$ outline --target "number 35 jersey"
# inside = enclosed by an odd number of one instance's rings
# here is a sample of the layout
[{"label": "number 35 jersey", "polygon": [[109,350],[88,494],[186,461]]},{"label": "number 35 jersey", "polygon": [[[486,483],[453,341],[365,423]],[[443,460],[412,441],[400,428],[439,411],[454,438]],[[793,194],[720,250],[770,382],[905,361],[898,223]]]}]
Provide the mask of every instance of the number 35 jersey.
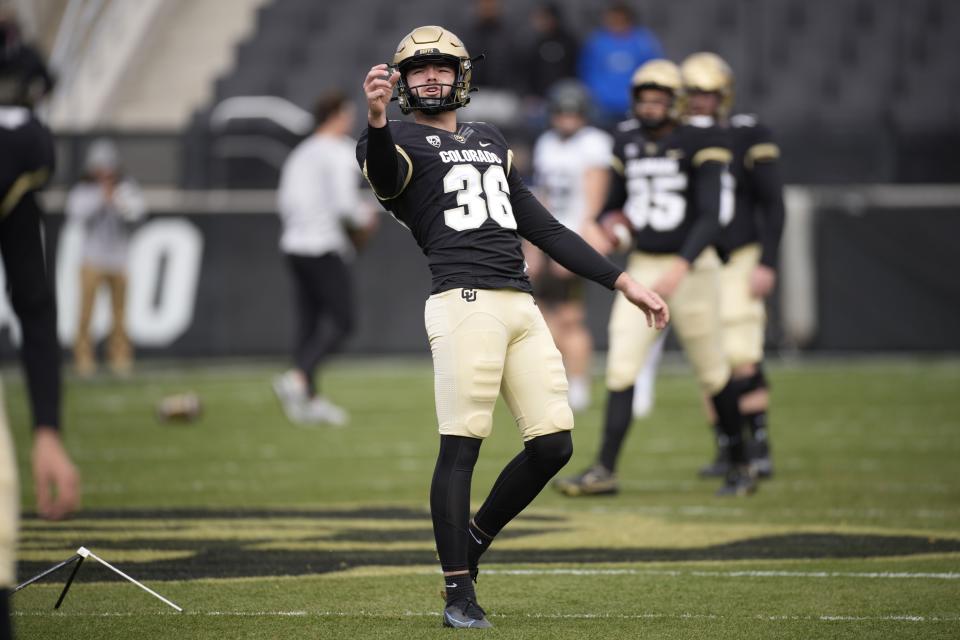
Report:
[{"label": "number 35 jersey", "polygon": [[[530,292],[531,286],[525,272],[524,259],[511,202],[518,189],[526,190],[517,176],[511,185],[512,154],[499,130],[485,123],[461,123],[456,133],[407,121],[390,121],[389,125],[398,153],[403,160],[404,181],[398,194],[376,193],[381,203],[399,222],[408,227],[427,258],[433,281],[432,288],[434,293],[458,287],[487,289],[510,288]],[[367,131],[358,142],[358,159],[366,172]]]},{"label": "number 35 jersey", "polygon": [[[734,204],[733,181],[726,169],[731,159],[727,132],[715,126],[702,127],[689,124],[680,124],[664,137],[655,140],[648,137],[637,120],[631,119],[618,124],[613,151],[610,194],[605,208],[609,210],[621,208],[633,227],[636,249],[643,252],[661,254],[680,254],[692,262],[706,245],[715,242],[722,223],[732,216]],[[701,211],[703,198],[698,198],[698,188],[706,188],[696,178],[706,163],[722,163],[723,169],[719,175],[720,185],[718,202],[709,202],[709,210]]]}]

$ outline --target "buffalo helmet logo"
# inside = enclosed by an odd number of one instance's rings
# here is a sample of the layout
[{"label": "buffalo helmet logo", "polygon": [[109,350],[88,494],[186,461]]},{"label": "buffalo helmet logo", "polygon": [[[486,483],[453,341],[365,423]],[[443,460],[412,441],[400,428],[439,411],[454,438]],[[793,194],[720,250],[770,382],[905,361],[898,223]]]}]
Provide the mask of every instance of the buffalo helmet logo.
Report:
[{"label": "buffalo helmet logo", "polygon": [[434,135],[426,136],[426,141],[434,147],[439,148],[441,144],[441,140],[440,140],[439,136]]}]

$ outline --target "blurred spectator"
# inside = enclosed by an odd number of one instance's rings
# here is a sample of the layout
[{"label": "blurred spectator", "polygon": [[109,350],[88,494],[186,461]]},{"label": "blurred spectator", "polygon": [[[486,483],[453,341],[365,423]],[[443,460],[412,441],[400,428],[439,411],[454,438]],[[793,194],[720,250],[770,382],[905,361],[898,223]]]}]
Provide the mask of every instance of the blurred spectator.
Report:
[{"label": "blurred spectator", "polygon": [[625,2],[614,2],[608,6],[603,15],[603,27],[594,32],[584,44],[579,63],[580,76],[589,88],[600,111],[601,118],[607,123],[612,123],[625,117],[630,105],[629,89],[631,77],[634,71],[648,60],[663,57],[662,46],[651,31],[637,24],[636,14]]},{"label": "blurred spectator", "polygon": [[0,59],[0,104],[25,106],[32,109],[52,89],[53,80],[40,54],[32,47],[22,42],[21,31],[12,11],[0,8],[0,50],[4,51]]},{"label": "blurred spectator", "polygon": [[[608,170],[611,165],[613,140],[609,134],[587,124],[591,106],[588,92],[578,80],[569,79],[556,84],[549,92],[550,128],[539,137],[534,148],[533,163],[535,180],[538,196],[553,215],[568,228],[580,234],[599,251],[609,253],[611,248],[594,220],[603,207],[606,191]],[[591,336],[585,324],[584,286],[582,280],[529,244],[525,243],[528,272],[534,284],[534,295],[562,355],[569,382],[568,399],[571,408],[576,412],[585,410],[590,404],[590,364],[593,348]]]},{"label": "blurred spectator", "polygon": [[353,244],[359,245],[374,228],[377,220],[372,206],[364,202],[360,195],[361,178],[354,160],[356,142],[348,136],[354,125],[355,107],[341,91],[330,91],[319,98],[315,111],[316,131],[291,153],[282,168],[278,197],[278,206],[283,228],[280,243],[294,284],[298,324],[294,355],[295,367],[274,379],[274,388],[289,419],[298,424],[321,423],[344,425],[348,420],[348,413],[317,392],[316,369],[331,355],[340,349],[355,327],[355,302],[349,260],[354,254]]},{"label": "blurred spectator", "polygon": [[545,97],[549,89],[560,80],[576,76],[579,47],[577,39],[573,36],[564,23],[560,7],[555,2],[546,2],[537,6],[530,15],[530,22],[535,34],[525,66],[527,81],[524,88],[528,95]]},{"label": "blurred spectator", "polygon": [[132,369],[133,352],[125,327],[125,307],[127,279],[128,246],[132,231],[147,213],[142,192],[136,182],[122,173],[116,146],[110,139],[99,139],[90,144],[85,163],[85,176],[69,192],[66,207],[67,219],[80,223],[84,231],[81,271],[81,309],[74,350],[76,372],[83,377],[95,373],[96,363],[90,332],[90,325],[97,293],[103,283],[111,290],[112,324],[107,349],[110,367],[115,374],[128,375]]},{"label": "blurred spectator", "polygon": [[515,56],[515,49],[507,21],[504,18],[500,0],[473,0],[473,21],[457,32],[463,40],[469,44],[469,51],[472,56],[483,54],[484,58],[475,65],[472,74],[472,84],[482,91],[486,88],[516,90],[520,83],[522,70],[518,66]]}]

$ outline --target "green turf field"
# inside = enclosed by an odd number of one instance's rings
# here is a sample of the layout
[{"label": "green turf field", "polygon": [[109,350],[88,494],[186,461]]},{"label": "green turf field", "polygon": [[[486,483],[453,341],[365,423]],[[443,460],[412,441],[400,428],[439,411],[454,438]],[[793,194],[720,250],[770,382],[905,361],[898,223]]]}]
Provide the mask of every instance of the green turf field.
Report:
[{"label": "green turf field", "polygon": [[[482,565],[478,593],[496,628],[488,634],[506,638],[958,638],[960,629],[960,361],[956,360],[865,360],[771,365],[775,407],[770,420],[778,475],[750,499],[715,499],[716,482],[696,480],[695,471],[712,453],[693,382],[683,367],[669,366],[659,380],[655,415],[634,427],[621,470],[623,492],[619,497],[570,500],[549,491],[502,534]],[[429,361],[340,362],[325,380],[328,393],[352,412],[352,425],[344,429],[298,429],[284,420],[269,388],[274,367],[151,368],[130,381],[67,381],[67,443],[84,475],[84,511],[71,521],[49,524],[26,515],[21,543],[21,578],[66,558],[81,544],[184,607],[181,615],[93,563],[85,564],[60,613],[51,612],[65,575],[27,588],[12,598],[20,638],[433,638],[459,633],[440,628],[439,580],[426,501],[437,442]],[[511,419],[501,405],[493,436],[484,444],[474,483],[474,502],[479,503],[501,467],[520,447]],[[152,407],[164,393],[195,390],[204,401],[205,415],[195,424],[158,424]],[[27,421],[22,383],[8,373],[5,393],[23,470],[27,468]],[[600,413],[597,408],[578,418],[575,456],[566,473],[588,465],[597,445]],[[33,500],[28,481],[22,494],[28,513]]]}]

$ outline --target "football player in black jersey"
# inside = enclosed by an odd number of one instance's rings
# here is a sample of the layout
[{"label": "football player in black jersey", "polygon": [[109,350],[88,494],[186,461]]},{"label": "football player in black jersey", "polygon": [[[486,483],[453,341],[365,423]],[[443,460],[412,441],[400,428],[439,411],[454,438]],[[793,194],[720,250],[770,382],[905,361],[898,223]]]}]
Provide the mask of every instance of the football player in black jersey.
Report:
[{"label": "football player in black jersey", "polygon": [[[727,438],[733,465],[717,495],[747,495],[756,489],[745,455],[737,389],[722,348],[718,290],[719,259],[713,246],[723,218],[729,215],[732,197],[727,169],[731,156],[725,132],[717,127],[679,123],[680,69],[668,60],[652,60],[637,69],[632,82],[634,118],[618,125],[608,198],[599,220],[614,242],[621,242],[627,229],[633,236],[627,272],[669,301],[675,331]],[[607,369],[608,397],[600,452],[594,465],[579,475],[556,480],[556,488],[568,496],[607,494],[619,491],[614,469],[632,418],[634,382],[659,335],[643,326],[642,318],[617,299],[611,312]]]},{"label": "football player in black jersey", "polygon": [[[715,53],[701,52],[689,56],[680,67],[688,99],[687,112],[694,118],[710,118],[727,128],[732,138],[733,158],[731,172],[736,184],[734,217],[721,231],[717,245],[728,258],[721,270],[721,314],[725,350],[735,378],[741,383],[740,407],[752,435],[751,460],[758,477],[769,477],[773,473],[766,419],[769,399],[768,385],[762,366],[766,315],[764,301],[775,286],[780,242],[785,220],[782,182],[779,169],[779,150],[769,129],[751,115],[730,115],[733,98],[734,76],[726,62]],[[725,437],[716,426],[717,458],[701,470],[702,476],[717,476],[726,473],[729,463]]]},{"label": "football player in black jersey", "polygon": [[[436,408],[440,434],[440,449],[431,485],[430,502],[438,554],[445,579],[446,603],[442,622],[447,626],[477,629],[490,626],[477,602],[471,577],[476,578],[479,558],[502,528],[524,509],[568,460],[572,452],[573,416],[566,399],[567,382],[560,355],[532,295],[525,270],[520,237],[527,239],[567,269],[623,293],[652,327],[663,328],[670,317],[663,301],[603,257],[549,214],[528,191],[513,164],[513,154],[499,130],[485,123],[458,123],[455,110],[469,102],[472,59],[458,37],[439,26],[416,28],[401,41],[391,64],[373,66],[363,82],[368,102],[368,126],[357,146],[358,161],[383,206],[409,229],[429,261],[433,285],[425,310],[425,323],[434,359]],[[494,403],[502,393],[523,437],[523,450],[506,466],[473,519],[469,516],[471,479],[482,441],[491,432]],[[387,121],[386,107],[396,86],[401,111],[414,114],[413,121]]]},{"label": "football player in black jersey", "polygon": [[[21,354],[34,422],[32,460],[38,511],[44,518],[59,519],[76,508],[79,501],[79,477],[61,442],[59,431],[60,405],[60,349],[56,329],[56,312],[53,282],[47,271],[43,247],[42,220],[36,192],[49,178],[53,169],[53,140],[48,129],[39,122],[24,103],[25,85],[34,86],[36,79],[19,64],[20,48],[7,21],[0,19],[0,185],[0,248],[11,304],[20,321],[22,333]],[[11,638],[8,597],[15,578],[14,553],[20,508],[15,457],[4,408],[0,407],[0,639]]]}]

